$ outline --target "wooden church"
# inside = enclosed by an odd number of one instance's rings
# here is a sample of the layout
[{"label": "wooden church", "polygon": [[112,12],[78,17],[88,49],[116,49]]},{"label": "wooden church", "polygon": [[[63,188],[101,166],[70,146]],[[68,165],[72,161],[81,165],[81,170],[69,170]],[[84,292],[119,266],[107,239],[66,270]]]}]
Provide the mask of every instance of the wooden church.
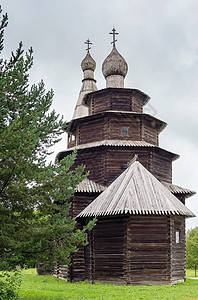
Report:
[{"label": "wooden church", "polygon": [[72,256],[72,264],[69,268],[59,265],[55,268],[55,275],[72,281],[81,281],[122,284],[172,284],[185,281],[185,218],[195,216],[185,205],[185,199],[195,193],[192,191],[172,184],[172,162],[177,159],[178,155],[159,147],[159,134],[166,127],[166,123],[149,114],[143,113],[143,108],[149,101],[149,96],[137,89],[124,88],[124,81],[128,68],[126,61],[119,53],[115,44],[116,32],[113,28],[113,49],[104,61],[102,67],[102,71],[106,81],[106,88],[97,91],[96,81],[93,76],[96,64],[90,53],[90,40],[87,41],[88,45],[87,53],[81,64],[84,75],[82,86],[72,119],[68,124],[68,149],[58,154],[60,160],[74,150],[78,150],[76,165],[83,164],[90,173],[88,178],[78,185],[76,193],[72,200],[72,214],[83,226],[90,218],[97,217],[97,223],[93,230],[87,234],[88,244]]}]

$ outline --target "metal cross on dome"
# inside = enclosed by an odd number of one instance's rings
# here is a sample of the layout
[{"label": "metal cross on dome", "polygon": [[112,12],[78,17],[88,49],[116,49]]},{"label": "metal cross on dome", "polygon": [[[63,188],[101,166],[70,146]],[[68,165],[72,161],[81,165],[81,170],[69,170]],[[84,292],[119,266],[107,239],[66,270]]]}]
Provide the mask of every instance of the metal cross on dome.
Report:
[{"label": "metal cross on dome", "polygon": [[89,53],[90,48],[91,49],[90,45],[92,45],[92,44],[89,39],[88,40],[84,42],[84,43],[88,45],[88,48],[86,49]]},{"label": "metal cross on dome", "polygon": [[115,28],[112,29],[112,32],[108,33],[113,35],[113,41],[110,43],[113,44],[114,47],[117,40],[116,39],[116,35],[120,34],[118,33],[117,33]]}]

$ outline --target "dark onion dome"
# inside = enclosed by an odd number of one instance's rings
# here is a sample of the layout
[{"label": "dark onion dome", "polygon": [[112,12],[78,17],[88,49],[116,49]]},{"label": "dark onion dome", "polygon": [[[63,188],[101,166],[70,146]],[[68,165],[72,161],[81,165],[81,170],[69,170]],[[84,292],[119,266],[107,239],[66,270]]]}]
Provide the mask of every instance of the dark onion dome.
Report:
[{"label": "dark onion dome", "polygon": [[94,59],[92,57],[89,52],[88,52],[86,56],[82,61],[81,63],[81,67],[83,71],[87,70],[91,70],[94,71],[96,67],[96,63]]},{"label": "dark onion dome", "polygon": [[126,75],[128,70],[128,66],[124,58],[120,55],[115,46],[114,46],[111,52],[106,58],[103,63],[102,67],[102,71],[105,78],[111,75],[122,75],[124,78]]}]

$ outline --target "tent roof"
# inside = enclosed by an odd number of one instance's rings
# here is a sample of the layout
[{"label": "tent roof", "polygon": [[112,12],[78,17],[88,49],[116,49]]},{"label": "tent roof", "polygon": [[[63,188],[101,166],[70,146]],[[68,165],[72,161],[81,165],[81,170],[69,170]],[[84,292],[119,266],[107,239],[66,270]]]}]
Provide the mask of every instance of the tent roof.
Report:
[{"label": "tent roof", "polygon": [[180,201],[138,161],[135,161],[92,202],[81,212],[76,216],[79,217],[104,216],[108,215],[123,214],[143,214],[178,215],[182,215],[188,217],[192,217],[195,215]]}]

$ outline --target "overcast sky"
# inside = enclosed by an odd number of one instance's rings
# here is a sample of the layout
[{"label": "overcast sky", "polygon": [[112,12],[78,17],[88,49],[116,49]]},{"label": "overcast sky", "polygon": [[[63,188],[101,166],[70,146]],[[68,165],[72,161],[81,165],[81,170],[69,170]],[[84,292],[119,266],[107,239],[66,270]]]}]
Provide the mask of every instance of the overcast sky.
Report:
[{"label": "overcast sky", "polygon": [[[126,87],[139,89],[152,97],[146,110],[169,124],[160,137],[160,146],[181,156],[173,165],[173,183],[194,190],[198,192],[198,58],[198,1],[192,0],[75,0],[1,0],[3,11],[9,14],[9,24],[5,36],[5,48],[3,54],[5,58],[10,56],[10,52],[16,49],[19,41],[23,41],[25,50],[32,46],[34,50],[34,64],[31,74],[31,83],[37,83],[43,78],[47,90],[52,88],[55,92],[53,107],[57,112],[64,116],[67,121],[71,119],[81,86],[82,72],[80,65],[86,53],[84,41],[89,38],[93,43],[91,53],[97,64],[95,73],[98,89],[105,88],[105,80],[101,71],[102,63],[111,50],[111,37],[109,33],[114,25],[119,33],[117,45],[118,50],[128,63],[129,69],[125,82]],[[187,205],[198,217],[198,194],[186,200]],[[56,149],[52,160],[58,152],[66,148],[66,134]],[[198,226],[198,218],[187,219],[187,228]]]}]

